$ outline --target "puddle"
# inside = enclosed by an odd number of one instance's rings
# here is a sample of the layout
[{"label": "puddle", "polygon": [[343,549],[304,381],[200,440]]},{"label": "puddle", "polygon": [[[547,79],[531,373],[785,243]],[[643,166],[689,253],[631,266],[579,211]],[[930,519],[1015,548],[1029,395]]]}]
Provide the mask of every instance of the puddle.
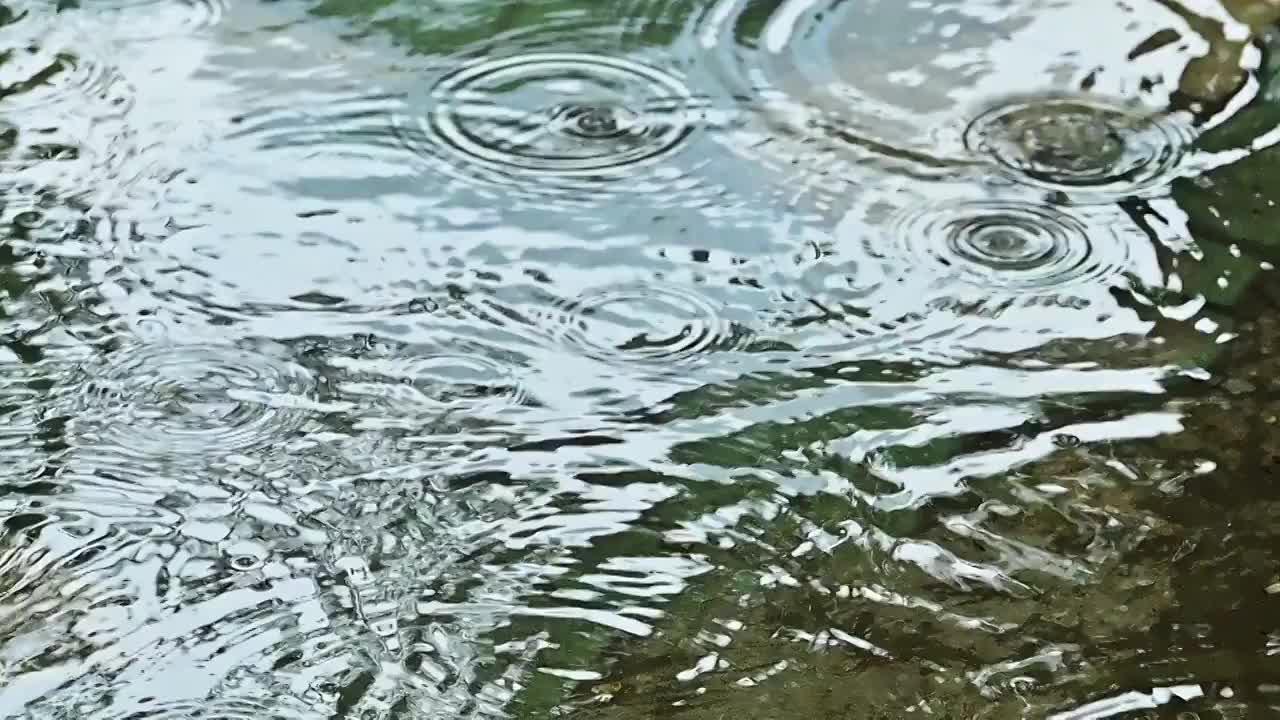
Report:
[{"label": "puddle", "polygon": [[1275,544],[1277,438],[1274,200],[1274,3],[1141,0],[921,2],[666,0],[409,3],[398,0],[19,2],[0,10],[0,324],[0,718],[628,718],[633,717],[1261,717],[1280,712]]}]

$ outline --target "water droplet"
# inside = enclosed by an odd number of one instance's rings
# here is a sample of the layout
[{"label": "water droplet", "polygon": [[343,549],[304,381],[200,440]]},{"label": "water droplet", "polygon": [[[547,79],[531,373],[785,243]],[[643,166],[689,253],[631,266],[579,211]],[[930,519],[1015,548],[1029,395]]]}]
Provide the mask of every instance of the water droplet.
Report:
[{"label": "water droplet", "polygon": [[579,138],[593,140],[607,140],[621,138],[631,133],[633,128],[640,128],[637,116],[625,108],[593,105],[559,107],[552,112],[553,120],[557,123],[559,131]]}]

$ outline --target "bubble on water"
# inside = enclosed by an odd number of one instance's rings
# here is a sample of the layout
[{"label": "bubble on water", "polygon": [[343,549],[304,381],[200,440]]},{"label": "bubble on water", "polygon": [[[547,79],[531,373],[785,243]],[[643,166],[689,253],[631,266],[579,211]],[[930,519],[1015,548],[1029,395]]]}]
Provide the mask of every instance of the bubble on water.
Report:
[{"label": "bubble on water", "polygon": [[993,290],[1028,291],[1059,289],[1079,283],[1104,280],[1123,271],[1127,263],[1126,245],[1116,236],[1095,230],[1073,216],[1048,206],[1009,200],[961,200],[916,205],[900,213],[888,223],[899,260],[912,263],[928,260],[932,271],[977,287]]},{"label": "bubble on water", "polygon": [[497,188],[514,195],[576,195],[591,199],[587,192],[670,192],[684,197],[706,188],[698,181],[690,183],[686,172],[661,167],[663,162],[681,151],[704,122],[703,105],[678,77],[637,61],[599,54],[556,52],[536,52],[469,63],[441,78],[430,91],[425,114],[410,123],[401,118],[401,137],[440,171],[450,173],[470,183]]},{"label": "bubble on water", "polygon": [[1019,96],[1003,100],[976,116],[964,131],[964,145],[973,153],[984,156],[1015,181],[1065,193],[1073,200],[1093,199],[1104,202],[1164,185],[1173,177],[1192,140],[1190,130],[1165,117],[1088,96],[1052,95],[1048,96]]},{"label": "bubble on water", "polygon": [[83,366],[84,380],[79,393],[75,424],[83,440],[112,451],[139,458],[219,458],[286,439],[308,416],[307,406],[314,382],[307,372],[296,365],[248,350],[218,345],[158,345],[117,350],[102,362]]},{"label": "bubble on water", "polygon": [[589,291],[559,307],[557,334],[562,340],[584,354],[597,360],[660,362],[691,361],[711,352],[736,349],[748,339],[747,334],[728,320],[722,307],[690,288],[662,284],[637,285]]}]

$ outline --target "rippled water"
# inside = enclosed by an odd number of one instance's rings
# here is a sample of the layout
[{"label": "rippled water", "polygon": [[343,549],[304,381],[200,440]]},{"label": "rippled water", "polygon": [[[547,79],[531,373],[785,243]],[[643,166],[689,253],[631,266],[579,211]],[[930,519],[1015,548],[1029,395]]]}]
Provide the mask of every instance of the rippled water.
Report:
[{"label": "rippled water", "polygon": [[675,1],[15,0],[0,8],[0,279],[0,454],[0,717],[99,720],[381,718],[1066,718],[1280,716],[1280,570],[1276,549],[1280,326],[1272,280],[1277,206],[1274,1],[1256,0]]}]

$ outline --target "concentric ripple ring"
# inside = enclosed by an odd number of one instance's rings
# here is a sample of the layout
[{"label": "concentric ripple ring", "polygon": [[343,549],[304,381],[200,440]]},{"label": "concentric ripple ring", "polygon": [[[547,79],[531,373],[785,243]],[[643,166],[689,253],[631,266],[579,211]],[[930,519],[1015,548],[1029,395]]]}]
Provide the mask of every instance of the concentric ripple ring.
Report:
[{"label": "concentric ripple ring", "polygon": [[587,292],[560,307],[562,324],[559,330],[560,339],[583,354],[601,361],[625,361],[658,362],[691,361],[708,352],[733,349],[743,339],[716,304],[702,295],[680,286],[656,285],[630,285]]},{"label": "concentric ripple ring", "polygon": [[[431,91],[431,110],[419,120],[422,140],[452,155],[451,159],[493,174],[483,179],[500,183],[516,180],[590,182],[625,177],[633,171],[676,152],[694,130],[694,97],[678,78],[635,61],[595,54],[541,52],[476,62],[442,78]],[[432,155],[432,147],[421,150]]]},{"label": "concentric ripple ring", "polygon": [[1078,201],[1087,195],[1103,202],[1149,190],[1171,180],[1193,138],[1188,130],[1169,119],[1087,97],[1063,96],[1022,96],[1006,99],[978,114],[964,130],[964,144],[969,151],[985,158],[1016,182],[1064,193]]},{"label": "concentric ripple ring", "polygon": [[463,409],[469,412],[495,411],[520,404],[526,396],[525,388],[508,368],[494,361],[478,355],[443,353],[434,355],[409,358],[391,358],[369,359],[335,358],[329,364],[350,374],[338,387],[347,396],[368,398],[398,416],[409,416]]},{"label": "concentric ripple ring", "polygon": [[[5,28],[4,74],[0,81],[0,94],[6,107],[6,121],[20,123],[33,111],[45,112],[54,110],[68,113],[69,118],[95,120],[123,115],[134,102],[134,89],[112,61],[113,49],[80,23],[67,21],[52,14],[25,12]],[[39,121],[47,125],[48,117]]]},{"label": "concentric ripple ring", "polygon": [[116,351],[103,365],[86,369],[87,376],[78,399],[82,405],[76,419],[86,439],[111,450],[136,457],[215,457],[244,451],[284,439],[305,421],[314,383],[305,369],[258,353],[229,346],[209,345],[163,345]]},{"label": "concentric ripple ring", "polygon": [[[76,6],[76,11],[86,14],[88,22],[111,24],[113,35],[124,40],[147,40],[186,34],[194,34],[218,24],[226,10],[226,0],[115,0],[109,3],[95,4],[83,8]],[[56,0],[48,0],[47,5],[59,12],[68,12]]]},{"label": "concentric ripple ring", "polygon": [[[898,214],[888,225],[901,259],[929,258],[935,271],[983,289],[1014,291],[1054,290],[1111,276],[1123,270],[1128,255],[1124,246],[1113,234],[1094,232],[1079,218],[1045,205],[1003,200],[970,200],[944,202],[913,208]],[[1117,240],[1103,248],[1096,245],[1093,238]]]}]

